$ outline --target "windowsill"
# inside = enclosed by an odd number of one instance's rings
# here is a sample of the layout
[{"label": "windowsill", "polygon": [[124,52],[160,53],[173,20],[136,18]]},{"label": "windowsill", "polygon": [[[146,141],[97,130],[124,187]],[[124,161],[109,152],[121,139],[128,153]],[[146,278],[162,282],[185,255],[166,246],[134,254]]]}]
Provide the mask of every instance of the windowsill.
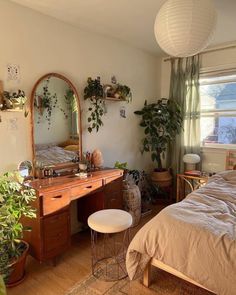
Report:
[{"label": "windowsill", "polygon": [[229,144],[231,145],[223,144],[209,144],[207,145],[201,146],[201,151],[205,150],[205,151],[209,150],[213,151],[211,150],[216,150],[220,152],[225,152],[227,150],[236,150],[236,144]]}]

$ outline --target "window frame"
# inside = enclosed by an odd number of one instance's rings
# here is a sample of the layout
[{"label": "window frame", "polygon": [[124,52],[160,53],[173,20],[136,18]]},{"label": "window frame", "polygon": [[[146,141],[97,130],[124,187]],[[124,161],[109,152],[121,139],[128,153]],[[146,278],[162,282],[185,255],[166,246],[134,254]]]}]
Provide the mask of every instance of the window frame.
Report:
[{"label": "window frame", "polygon": [[[201,84],[201,79],[205,79],[219,76],[219,77],[223,76],[228,77],[226,76],[232,77],[232,75],[236,75],[236,64],[232,64],[227,66],[222,67],[222,66],[211,68],[202,68],[200,71],[199,83],[201,88],[201,85],[209,85],[217,84],[217,82],[209,83],[203,83]],[[226,150],[230,149],[232,150],[236,149],[236,144],[231,144],[209,143],[205,143],[204,145],[202,140],[200,144],[201,149],[210,148]],[[203,114],[207,117],[207,114],[212,114],[213,116],[216,114],[220,114],[220,113],[229,115],[235,115],[235,119],[236,117],[236,107],[234,111],[230,110],[222,110],[217,111],[213,110],[206,110],[202,112],[201,108],[201,104],[200,107],[200,122]],[[225,79],[224,83],[236,82],[236,76],[235,79]],[[200,99],[201,99],[201,95],[199,90]],[[201,132],[201,128],[200,126],[200,130]]]}]

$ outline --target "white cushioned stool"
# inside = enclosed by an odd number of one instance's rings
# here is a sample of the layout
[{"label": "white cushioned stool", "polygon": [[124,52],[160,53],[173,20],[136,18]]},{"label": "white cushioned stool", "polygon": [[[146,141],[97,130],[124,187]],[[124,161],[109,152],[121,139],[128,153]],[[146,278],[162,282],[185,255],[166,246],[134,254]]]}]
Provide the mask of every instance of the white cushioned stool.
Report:
[{"label": "white cushioned stool", "polygon": [[127,276],[127,273],[125,263],[126,252],[129,244],[130,228],[132,224],[132,216],[128,212],[117,209],[104,209],[96,212],[89,216],[88,220],[88,224],[91,230],[91,239],[92,261],[92,272],[95,277],[105,281],[113,281],[122,279]]}]

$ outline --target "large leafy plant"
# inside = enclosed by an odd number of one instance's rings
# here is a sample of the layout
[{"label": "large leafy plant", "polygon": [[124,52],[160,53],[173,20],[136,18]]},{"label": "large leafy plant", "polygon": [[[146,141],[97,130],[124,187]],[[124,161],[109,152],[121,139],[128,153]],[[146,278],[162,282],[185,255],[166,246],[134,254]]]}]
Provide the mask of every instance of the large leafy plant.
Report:
[{"label": "large leafy plant", "polygon": [[21,218],[24,217],[34,218],[36,215],[35,210],[31,207],[30,203],[36,198],[34,190],[24,185],[22,180],[18,174],[14,173],[7,173],[0,177],[0,273],[6,281],[11,270],[10,265],[13,261],[21,255],[25,249],[24,244],[20,241],[23,237],[23,230],[29,230],[29,228],[23,226],[21,222]]},{"label": "large leafy plant", "polygon": [[99,77],[96,79],[88,78],[87,83],[87,85],[84,90],[84,98],[85,100],[89,99],[91,104],[88,110],[90,111],[90,116],[88,117],[88,121],[89,125],[88,130],[91,133],[93,129],[95,129],[97,133],[99,129],[103,124],[102,119],[101,119],[105,112],[104,107],[104,94],[103,87],[100,82],[100,78]]},{"label": "large leafy plant", "polygon": [[153,103],[147,104],[147,101],[145,101],[144,106],[140,111],[136,111],[135,114],[141,116],[141,120],[140,125],[144,130],[145,136],[142,141],[142,152],[151,152],[152,161],[156,161],[158,170],[162,171],[163,169],[161,156],[163,152],[165,152],[169,143],[174,140],[175,136],[181,132],[183,122],[182,113],[180,107],[175,101],[163,99]]}]

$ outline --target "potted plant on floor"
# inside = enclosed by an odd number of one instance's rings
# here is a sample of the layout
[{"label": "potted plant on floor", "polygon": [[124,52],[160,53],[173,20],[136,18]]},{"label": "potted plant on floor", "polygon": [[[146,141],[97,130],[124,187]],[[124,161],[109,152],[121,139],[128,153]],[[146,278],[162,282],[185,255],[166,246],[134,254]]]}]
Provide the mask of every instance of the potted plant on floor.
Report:
[{"label": "potted plant on floor", "polygon": [[24,230],[31,230],[22,225],[21,220],[23,218],[32,218],[36,217],[35,210],[31,207],[30,203],[36,198],[35,191],[23,184],[23,181],[17,173],[7,173],[0,177],[0,275],[2,275],[8,287],[9,286],[13,286],[19,283],[24,279],[25,271],[24,272],[26,258],[29,247],[28,243],[22,240]]},{"label": "potted plant on floor", "polygon": [[162,161],[162,156],[164,156],[164,152],[166,152],[168,144],[173,140],[177,134],[179,134],[182,128],[183,121],[180,108],[178,104],[174,101],[165,99],[161,99],[155,103],[147,104],[147,101],[145,101],[144,106],[140,111],[136,111],[135,114],[141,116],[141,120],[140,125],[144,130],[145,136],[142,141],[142,152],[150,152],[151,154],[152,161],[157,163],[157,167],[152,174],[151,178],[153,182],[157,183],[159,187],[163,187],[170,186],[172,179],[171,175],[167,169],[163,168]]}]

